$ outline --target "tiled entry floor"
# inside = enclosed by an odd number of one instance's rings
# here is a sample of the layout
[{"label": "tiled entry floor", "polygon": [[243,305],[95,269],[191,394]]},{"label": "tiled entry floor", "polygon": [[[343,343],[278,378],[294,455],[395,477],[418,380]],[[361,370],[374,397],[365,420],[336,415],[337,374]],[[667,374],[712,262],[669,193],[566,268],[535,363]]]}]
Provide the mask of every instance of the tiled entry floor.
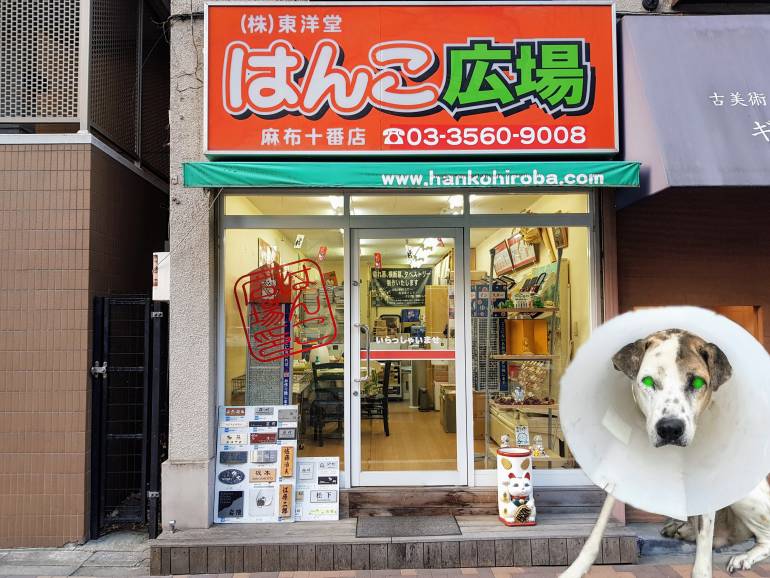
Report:
[{"label": "tiled entry floor", "polygon": [[[244,524],[217,525],[205,530],[181,530],[174,533],[165,532],[151,544],[151,571],[153,575],[277,571],[331,571],[475,567],[554,566],[564,565],[574,560],[593,526],[597,514],[546,514],[539,516],[537,526],[512,528],[502,525],[496,516],[456,516],[462,535],[376,538],[356,538],[356,518],[343,519],[337,522],[250,525]],[[638,557],[637,539],[633,531],[620,525],[611,525],[607,530],[598,564],[635,564]]]}]

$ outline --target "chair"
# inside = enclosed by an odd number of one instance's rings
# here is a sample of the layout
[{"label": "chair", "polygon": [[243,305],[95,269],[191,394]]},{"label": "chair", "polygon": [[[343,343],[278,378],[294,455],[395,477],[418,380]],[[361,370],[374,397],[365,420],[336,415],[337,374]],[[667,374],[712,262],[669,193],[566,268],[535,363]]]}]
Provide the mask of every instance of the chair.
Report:
[{"label": "chair", "polygon": [[384,424],[384,434],[389,437],[389,423],[388,419],[389,415],[388,402],[388,389],[390,378],[392,361],[385,361],[383,373],[382,389],[380,393],[370,395],[362,396],[361,401],[361,419],[382,419]]},{"label": "chair", "polygon": [[337,423],[339,431],[343,430],[344,418],[344,388],[335,384],[344,379],[344,363],[313,363],[312,368],[312,400],[310,408],[310,418],[313,429],[313,439],[318,442],[318,446],[323,446],[324,426],[328,423]]}]

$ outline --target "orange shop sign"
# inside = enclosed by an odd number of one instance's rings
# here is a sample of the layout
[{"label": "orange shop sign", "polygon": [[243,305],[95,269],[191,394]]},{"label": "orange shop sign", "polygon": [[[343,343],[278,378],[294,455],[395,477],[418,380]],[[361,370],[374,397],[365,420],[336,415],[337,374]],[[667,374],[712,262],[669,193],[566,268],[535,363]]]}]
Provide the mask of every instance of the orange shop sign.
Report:
[{"label": "orange shop sign", "polygon": [[342,154],[563,153],[613,152],[617,151],[617,118],[614,5],[607,3],[561,3],[429,4],[405,2],[355,4],[215,3],[206,5],[206,149],[209,156],[289,154]]}]

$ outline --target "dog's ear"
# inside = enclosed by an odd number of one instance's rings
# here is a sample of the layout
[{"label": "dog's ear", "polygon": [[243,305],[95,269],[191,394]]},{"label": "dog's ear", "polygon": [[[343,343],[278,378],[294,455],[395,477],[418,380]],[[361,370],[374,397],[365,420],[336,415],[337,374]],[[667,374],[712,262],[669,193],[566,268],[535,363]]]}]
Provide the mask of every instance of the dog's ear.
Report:
[{"label": "dog's ear", "polygon": [[640,339],[625,346],[616,353],[612,358],[613,365],[615,369],[622,372],[628,377],[633,380],[637,377],[643,357],[647,347],[647,339]]},{"label": "dog's ear", "polygon": [[732,368],[726,356],[720,348],[712,343],[706,343],[698,349],[700,354],[707,364],[710,376],[710,384],[713,390],[716,390],[732,376]]}]

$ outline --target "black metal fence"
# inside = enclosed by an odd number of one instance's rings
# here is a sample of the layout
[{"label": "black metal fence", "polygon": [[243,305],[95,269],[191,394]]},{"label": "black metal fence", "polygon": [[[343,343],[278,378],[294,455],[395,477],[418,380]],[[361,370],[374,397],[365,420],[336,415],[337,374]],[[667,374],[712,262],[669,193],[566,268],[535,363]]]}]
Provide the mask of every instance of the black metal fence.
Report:
[{"label": "black metal fence", "polygon": [[94,302],[92,380],[91,517],[91,536],[95,537],[116,528],[146,526],[152,538],[159,532],[160,464],[166,457],[168,425],[168,396],[167,361],[168,317],[166,304],[153,302],[147,297],[97,297]]}]

